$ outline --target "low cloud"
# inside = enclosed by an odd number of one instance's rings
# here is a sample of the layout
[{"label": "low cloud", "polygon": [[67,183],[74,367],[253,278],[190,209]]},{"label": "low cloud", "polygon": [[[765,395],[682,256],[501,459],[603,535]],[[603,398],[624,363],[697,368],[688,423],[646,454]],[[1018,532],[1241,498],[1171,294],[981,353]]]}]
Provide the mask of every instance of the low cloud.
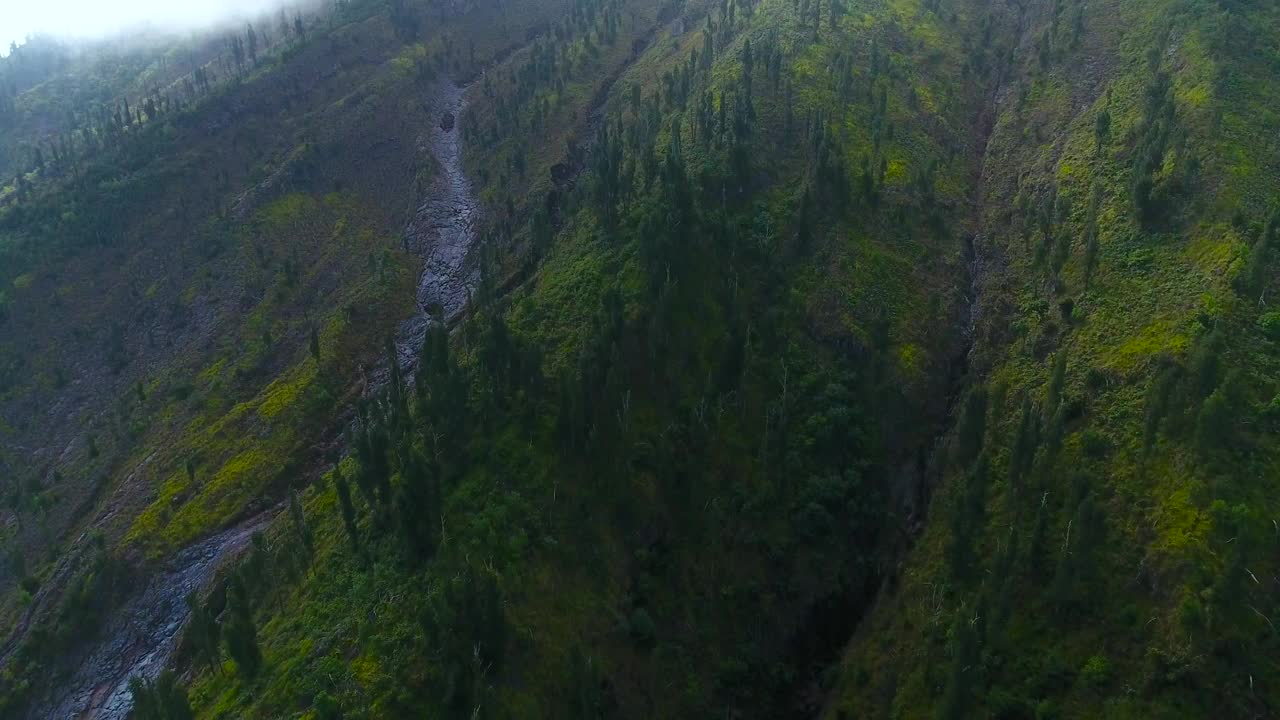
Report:
[{"label": "low cloud", "polygon": [[290,4],[287,0],[116,0],[112,3],[101,0],[6,0],[0,10],[0,54],[7,54],[12,41],[20,45],[29,36],[43,34],[72,39],[102,39],[138,30],[173,31],[199,30],[232,21],[245,20]]}]

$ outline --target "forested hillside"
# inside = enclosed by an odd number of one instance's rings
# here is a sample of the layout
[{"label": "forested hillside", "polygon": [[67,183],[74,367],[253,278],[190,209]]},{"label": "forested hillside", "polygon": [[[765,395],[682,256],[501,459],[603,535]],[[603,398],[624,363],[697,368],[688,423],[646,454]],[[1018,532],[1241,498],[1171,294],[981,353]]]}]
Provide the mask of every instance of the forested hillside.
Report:
[{"label": "forested hillside", "polygon": [[1280,160],[1275,137],[1280,11],[1273,3],[1124,1],[1031,5],[1020,17],[1012,88],[1001,101],[983,168],[978,242],[980,301],[971,380],[956,420],[930,522],[892,590],[885,593],[846,653],[832,709],[854,718],[879,714],[1016,717],[1273,717],[1277,712],[1277,502],[1280,357],[1273,298],[1280,224]]},{"label": "forested hillside", "polygon": [[8,558],[0,572],[0,715],[43,718],[762,717],[1268,717],[1277,714],[1280,314],[1270,309],[1280,236],[1280,8],[1261,0],[348,0],[266,13],[253,23],[116,50],[74,51],[40,39],[0,60],[0,279],[0,526]]}]

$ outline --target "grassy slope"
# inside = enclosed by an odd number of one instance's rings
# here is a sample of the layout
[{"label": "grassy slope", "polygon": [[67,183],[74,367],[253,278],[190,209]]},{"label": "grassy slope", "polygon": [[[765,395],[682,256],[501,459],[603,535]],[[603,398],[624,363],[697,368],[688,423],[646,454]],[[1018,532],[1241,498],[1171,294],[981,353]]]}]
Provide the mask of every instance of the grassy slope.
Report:
[{"label": "grassy slope", "polygon": [[[97,178],[97,164],[125,166],[89,188],[45,186],[33,204],[50,207],[79,196],[88,208],[116,197],[115,235],[102,246],[58,245],[57,231],[38,221],[18,226],[6,241],[52,249],[19,258],[29,266],[7,314],[2,344],[13,370],[5,395],[8,447],[45,446],[36,464],[15,459],[7,493],[20,499],[5,519],[10,557],[25,556],[25,563],[5,565],[3,609],[8,619],[30,616],[37,638],[5,669],[4,702],[20,701],[25,676],[85,634],[84,620],[110,603],[108,593],[89,603],[68,599],[81,575],[92,575],[95,538],[105,538],[108,552],[157,559],[253,510],[296,474],[364,361],[412,306],[414,263],[387,234],[402,225],[410,194],[415,166],[385,162],[379,179],[341,169],[341,156],[314,157],[317,142],[360,150],[375,142],[412,148],[423,122],[399,124],[392,135],[374,114],[397,119],[398,108],[370,103],[356,111],[342,107],[344,87],[377,78],[377,67],[357,63],[328,87],[298,86],[315,78],[306,68],[334,50],[314,43],[235,87],[225,89],[196,109],[146,128],[85,164],[88,176]],[[235,198],[283,165],[294,170],[248,207],[244,224],[230,218]],[[380,37],[390,31],[384,26],[339,28],[332,39]],[[320,373],[306,351],[312,327],[319,333],[324,367]],[[239,112],[239,135],[216,121],[234,106]],[[269,141],[253,135],[261,123],[273,126]],[[315,104],[313,112],[293,101],[304,92]],[[296,171],[300,148],[307,167]]]},{"label": "grassy slope", "polygon": [[[414,57],[463,76],[513,42],[511,24],[536,22],[541,16],[507,12],[505,22],[493,22],[498,9],[478,4],[434,25],[419,47],[405,47],[384,15],[312,30],[309,39],[186,112],[143,127],[83,165],[88,187],[54,179],[36,191],[32,221],[10,225],[4,243],[23,267],[6,267],[6,279],[17,273],[0,343],[5,370],[5,453],[18,453],[31,442],[70,444],[35,466],[12,455],[8,494],[21,482],[20,505],[3,519],[10,558],[21,555],[26,562],[4,564],[3,613],[10,620],[29,613],[45,642],[4,669],[4,701],[16,700],[23,677],[80,632],[63,610],[67,590],[102,536],[108,552],[155,561],[274,500],[285,486],[296,483],[333,434],[336,417],[384,341],[412,311],[416,261],[402,252],[398,234],[433,169],[419,138],[434,121],[417,101],[430,77],[416,69]],[[114,202],[113,231],[104,246],[79,244],[47,217],[77,222],[64,208],[80,197],[87,208]],[[473,55],[441,49],[440,37],[461,29],[476,42]],[[322,360],[318,366],[306,349],[313,328],[318,334]]]},{"label": "grassy slope", "polygon": [[[847,653],[834,710],[858,717],[916,717],[957,712],[951,688],[965,686],[960,712],[997,716],[1099,717],[1247,716],[1275,706],[1279,667],[1274,664],[1273,594],[1277,456],[1268,404],[1278,388],[1275,346],[1257,323],[1267,308],[1232,287],[1276,198],[1280,160],[1266,140],[1274,123],[1277,12],[1252,4],[1148,1],[1062,4],[1055,50],[1042,68],[1036,43],[1054,28],[1048,5],[1029,14],[1017,88],[1006,97],[986,159],[983,252],[988,260],[981,301],[986,316],[975,352],[992,403],[987,420],[987,446],[993,469],[973,546],[981,569],[977,580],[958,579],[947,559],[962,496],[973,484],[954,463],[896,589],[884,596]],[[1172,142],[1160,175],[1171,179],[1195,157],[1200,171],[1151,223],[1138,223],[1130,185],[1151,71],[1150,47],[1171,79],[1177,126],[1186,132],[1189,154]],[[1223,439],[1194,428],[1203,396],[1172,400],[1152,447],[1145,451],[1144,430],[1154,404],[1150,391],[1164,368],[1176,364],[1198,374],[1208,333],[1216,327],[1227,339],[1218,371],[1208,370],[1210,391],[1234,368],[1243,372],[1241,399],[1234,402]],[[1015,499],[1007,491],[1024,393],[1041,413],[1049,395],[1055,353],[1067,353],[1063,405],[1069,407],[1060,454],[1042,440],[1030,489]],[[1008,198],[1042,197],[1051,185],[1075,202],[1054,233],[1071,243],[1058,285],[1050,261],[1035,259],[1042,232]],[[1086,485],[1103,518],[1091,547],[1079,547],[1079,494]],[[1089,200],[1095,186],[1099,191],[1097,266],[1086,288]],[[1095,118],[1105,109],[1111,116],[1111,136],[1098,148]],[[1077,11],[1084,11],[1079,45],[1070,40]],[[966,648],[964,624],[976,629],[978,649]],[[1074,300],[1074,317],[1064,322],[1058,304]],[[1252,576],[1238,585],[1238,558]],[[1247,543],[1243,556],[1233,556],[1233,543]],[[1086,568],[1068,573],[1069,557]],[[1041,516],[1045,541],[1035,545]]]},{"label": "grassy slope", "polygon": [[[181,118],[167,128],[167,137],[143,136],[133,144],[161,150],[131,177],[110,180],[126,203],[119,213],[124,229],[110,248],[74,249],[74,255],[29,271],[9,315],[5,346],[26,369],[4,398],[13,410],[9,433],[30,434],[42,406],[53,406],[82,383],[96,386],[80,393],[81,414],[69,430],[93,437],[101,458],[89,458],[83,444],[33,472],[42,484],[56,471],[62,484],[48,513],[55,536],[79,511],[86,492],[118,470],[144,466],[149,474],[179,471],[188,457],[214,470],[227,456],[222,449],[185,447],[232,408],[296,372],[288,371],[305,351],[309,325],[321,328],[335,348],[344,346],[344,322],[327,323],[350,307],[378,316],[389,297],[403,302],[409,265],[386,235],[393,217],[408,208],[394,203],[370,204],[369,195],[380,191],[358,174],[334,177],[346,192],[324,197],[334,184],[319,191],[305,174],[285,186],[304,192],[255,212],[244,225],[201,212],[214,204],[226,208],[245,185],[255,183],[296,153],[294,142],[310,137],[357,146],[369,142],[350,132],[358,113],[339,124],[319,113],[287,113],[277,103],[279,84],[267,78],[236,88],[209,102],[201,116]],[[261,145],[208,135],[202,119],[219,114],[230,103],[241,103],[243,123],[278,123],[288,128],[270,153]],[[343,257],[374,258],[388,269],[367,292],[358,288],[369,275]],[[334,171],[325,159],[312,160],[311,178]],[[193,531],[197,532],[227,521],[226,511]],[[369,324],[363,332],[386,333],[392,324]],[[221,174],[227,179],[214,187],[199,180]],[[135,323],[122,318],[122,308],[130,306]],[[156,447],[168,450],[164,459],[151,456]],[[411,186],[414,170],[410,166],[403,182]],[[367,79],[359,69],[348,81]],[[400,277],[400,292],[387,293]],[[153,213],[153,203],[170,209]],[[180,214],[178,206],[197,206]],[[322,252],[312,250],[323,237]]]}]

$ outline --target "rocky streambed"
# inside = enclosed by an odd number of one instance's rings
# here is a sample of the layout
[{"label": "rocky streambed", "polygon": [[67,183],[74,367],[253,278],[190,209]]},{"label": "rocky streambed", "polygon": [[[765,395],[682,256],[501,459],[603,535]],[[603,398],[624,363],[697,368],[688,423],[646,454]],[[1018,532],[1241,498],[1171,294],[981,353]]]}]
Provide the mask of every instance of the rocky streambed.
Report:
[{"label": "rocky streambed", "polygon": [[[55,682],[50,694],[31,704],[25,716],[33,720],[126,720],[133,706],[128,683],[133,676],[153,680],[171,662],[189,613],[184,599],[190,592],[209,588],[219,571],[249,546],[253,534],[265,528],[276,515],[275,509],[256,516],[181,551],[149,577],[144,587],[114,612],[101,630],[98,640],[82,652],[66,680]],[[463,168],[461,132],[457,126],[465,108],[466,87],[444,79],[425,97],[422,109],[437,118],[423,142],[436,164],[436,173],[405,230],[405,245],[423,259],[423,271],[417,287],[416,314],[400,324],[395,343],[402,368],[413,368],[427,331],[434,323],[452,324],[465,310],[475,283],[475,271],[468,260],[476,237],[474,225],[478,204]],[[374,372],[375,386],[387,377],[386,367]]]},{"label": "rocky streambed", "polygon": [[128,686],[129,679],[136,676],[154,679],[170,660],[180,639],[180,630],[188,615],[185,599],[188,593],[206,587],[213,579],[220,567],[247,547],[253,535],[268,524],[275,512],[268,512],[208,538],[182,551],[151,577],[143,589],[114,612],[101,631],[101,639],[66,680],[56,684],[51,697],[31,708],[27,717],[50,719],[85,718],[124,719],[132,708],[132,698]]},{"label": "rocky streambed", "polygon": [[436,173],[420,205],[406,227],[405,236],[407,247],[422,258],[424,265],[417,289],[417,314],[402,324],[396,338],[397,355],[402,368],[414,368],[427,330],[435,323],[451,324],[463,314],[476,282],[476,270],[469,261],[476,237],[474,224],[478,209],[478,202],[463,166],[463,142],[458,124],[465,110],[467,86],[459,86],[450,81],[442,81],[424,104],[424,109],[440,120],[432,125],[426,141],[428,149],[436,163]]}]

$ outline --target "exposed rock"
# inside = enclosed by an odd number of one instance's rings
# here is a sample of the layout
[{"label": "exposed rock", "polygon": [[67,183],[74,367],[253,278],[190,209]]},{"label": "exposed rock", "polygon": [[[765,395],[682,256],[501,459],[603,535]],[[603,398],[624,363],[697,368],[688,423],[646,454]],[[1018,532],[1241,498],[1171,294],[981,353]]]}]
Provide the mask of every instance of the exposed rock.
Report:
[{"label": "exposed rock", "polygon": [[95,720],[124,720],[132,709],[132,698],[128,686],[129,679],[136,676],[153,680],[167,664],[177,646],[181,629],[187,618],[186,594],[206,588],[220,567],[247,547],[253,534],[267,525],[273,513],[264,513],[236,527],[213,536],[185,550],[175,557],[167,570],[156,574],[141,593],[136,595],[114,613],[103,629],[101,642],[80,661],[76,670],[64,681],[59,683],[52,697],[30,710],[27,717],[32,719],[91,718]]},{"label": "exposed rock", "polygon": [[[478,209],[471,184],[463,169],[461,136],[451,131],[465,104],[465,88],[444,80],[428,103],[430,107],[443,108],[439,131],[430,132],[427,145],[440,170],[424,193],[422,202],[405,231],[406,245],[424,260],[424,268],[418,285],[417,300],[419,314],[401,324],[396,341],[397,353],[401,367],[408,373],[415,367],[425,334],[432,324],[440,322],[452,324],[464,311],[475,283],[474,270],[467,262],[475,237],[474,216]],[[375,370],[374,383],[379,384],[385,380],[386,368]]]},{"label": "exposed rock", "polygon": [[574,174],[573,168],[568,163],[563,162],[554,164],[550,169],[551,178],[554,184],[560,186],[566,183],[572,179]]}]

